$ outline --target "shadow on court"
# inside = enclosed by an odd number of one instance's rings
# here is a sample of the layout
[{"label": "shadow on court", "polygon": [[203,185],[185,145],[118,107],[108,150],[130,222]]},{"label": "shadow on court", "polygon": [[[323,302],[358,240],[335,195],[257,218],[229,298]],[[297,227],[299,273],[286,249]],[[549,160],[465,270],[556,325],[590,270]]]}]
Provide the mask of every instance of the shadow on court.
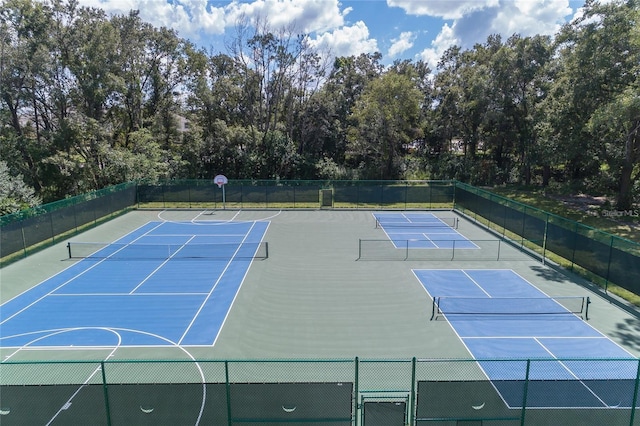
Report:
[{"label": "shadow on court", "polygon": [[640,319],[636,318],[628,318],[623,320],[623,322],[617,324],[617,329],[614,333],[614,337],[622,341],[625,346],[631,347],[637,351],[640,351]]}]

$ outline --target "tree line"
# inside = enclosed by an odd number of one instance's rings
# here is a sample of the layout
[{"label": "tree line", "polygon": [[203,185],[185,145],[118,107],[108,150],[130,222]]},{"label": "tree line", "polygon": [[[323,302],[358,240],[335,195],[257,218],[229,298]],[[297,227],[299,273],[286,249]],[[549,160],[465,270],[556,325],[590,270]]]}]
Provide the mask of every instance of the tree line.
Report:
[{"label": "tree line", "polygon": [[218,173],[238,179],[456,179],[478,185],[516,184],[565,187],[594,194],[614,194],[619,209],[629,209],[640,195],[640,16],[638,0],[620,0],[604,4],[587,0],[582,17],[563,26],[554,37],[513,35],[505,40],[497,34],[467,50],[454,45],[443,54],[435,70],[422,61],[402,60],[385,67],[378,52],[335,58],[314,48],[308,35],[297,32],[294,27],[271,28],[267,17],[258,21],[240,18],[224,53],[205,51],[166,28],[157,28],[141,20],[137,11],[111,17],[98,8],[79,7],[77,0],[4,0],[0,12],[0,204],[3,213],[36,203],[51,201],[129,180],[155,181],[178,178],[211,179]]}]

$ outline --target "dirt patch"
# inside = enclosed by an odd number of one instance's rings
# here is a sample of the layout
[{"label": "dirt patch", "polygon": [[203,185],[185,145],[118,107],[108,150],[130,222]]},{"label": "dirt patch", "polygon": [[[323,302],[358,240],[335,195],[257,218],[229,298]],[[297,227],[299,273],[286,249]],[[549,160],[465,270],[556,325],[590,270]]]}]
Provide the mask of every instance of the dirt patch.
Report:
[{"label": "dirt patch", "polygon": [[612,200],[604,196],[597,196],[599,197],[584,194],[572,195],[551,195],[547,194],[548,197],[561,202],[565,205],[574,210],[580,211],[593,216],[600,216],[603,209],[607,206],[612,206]]}]

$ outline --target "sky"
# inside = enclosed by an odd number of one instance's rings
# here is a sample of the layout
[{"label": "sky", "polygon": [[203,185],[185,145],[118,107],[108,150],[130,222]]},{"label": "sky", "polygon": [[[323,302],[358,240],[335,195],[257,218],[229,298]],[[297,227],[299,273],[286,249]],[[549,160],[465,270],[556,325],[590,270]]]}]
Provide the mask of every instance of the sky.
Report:
[{"label": "sky", "polygon": [[172,28],[182,37],[214,54],[227,52],[226,45],[233,39],[240,16],[266,21],[274,28],[293,25],[299,33],[309,34],[312,45],[324,52],[330,51],[333,56],[347,56],[378,52],[382,53],[382,64],[390,64],[397,60],[425,61],[433,70],[445,50],[455,44],[467,50],[477,43],[484,43],[490,34],[501,34],[504,41],[515,32],[523,36],[556,34],[562,25],[580,15],[585,0],[225,0],[79,0],[80,5],[100,8],[111,14],[126,14],[132,9],[140,11],[141,18],[155,26]]}]

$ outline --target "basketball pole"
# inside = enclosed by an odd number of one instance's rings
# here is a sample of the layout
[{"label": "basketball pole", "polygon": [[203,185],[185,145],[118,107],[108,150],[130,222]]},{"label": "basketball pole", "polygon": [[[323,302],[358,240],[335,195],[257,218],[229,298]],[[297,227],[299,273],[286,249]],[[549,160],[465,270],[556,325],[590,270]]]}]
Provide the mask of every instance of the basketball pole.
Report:
[{"label": "basketball pole", "polygon": [[228,182],[227,178],[224,175],[220,174],[215,176],[214,181],[222,191],[222,196],[223,210],[226,210],[226,197],[225,186]]},{"label": "basketball pole", "polygon": [[222,189],[222,196],[223,210],[226,210],[226,199],[225,188],[225,184],[221,182],[217,182],[218,187]]}]

